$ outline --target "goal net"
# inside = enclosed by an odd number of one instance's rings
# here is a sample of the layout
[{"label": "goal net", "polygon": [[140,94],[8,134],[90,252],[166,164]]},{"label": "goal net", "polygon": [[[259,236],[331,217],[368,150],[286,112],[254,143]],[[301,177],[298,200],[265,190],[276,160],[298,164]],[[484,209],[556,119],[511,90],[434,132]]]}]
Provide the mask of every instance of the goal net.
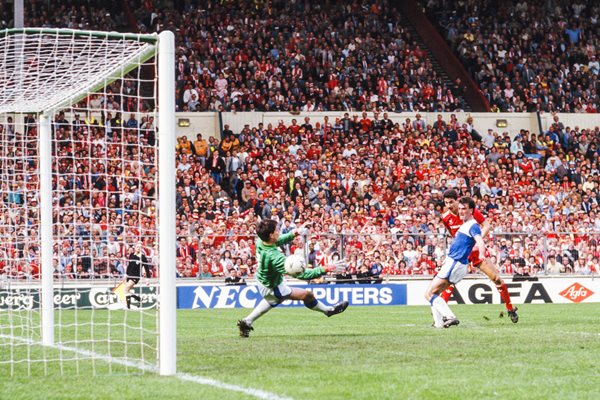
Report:
[{"label": "goal net", "polygon": [[[169,32],[158,35],[140,35],[52,29],[20,29],[0,31],[0,376],[138,373],[159,371],[163,374],[175,373],[175,320],[174,225],[174,157],[173,35]],[[123,283],[128,268],[139,267],[142,277],[128,294]]]}]

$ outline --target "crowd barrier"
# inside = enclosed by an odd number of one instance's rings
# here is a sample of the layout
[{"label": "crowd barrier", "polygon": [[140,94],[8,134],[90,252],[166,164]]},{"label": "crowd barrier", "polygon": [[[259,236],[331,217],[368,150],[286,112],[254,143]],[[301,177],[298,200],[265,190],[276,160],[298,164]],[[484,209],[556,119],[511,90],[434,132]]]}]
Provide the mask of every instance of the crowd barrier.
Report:
[{"label": "crowd barrier", "polygon": [[[345,260],[347,266],[358,271],[361,265],[377,263],[387,270],[382,275],[394,275],[433,274],[436,266],[442,263],[451,241],[450,237],[443,231],[432,231],[427,233],[408,233],[404,232],[386,233],[314,233],[297,238],[295,243],[284,246],[283,251],[288,254],[301,252],[308,262],[314,265],[326,265],[340,259]],[[586,275],[600,272],[600,232],[593,231],[583,232],[538,231],[534,232],[493,232],[485,241],[491,259],[502,276],[513,275],[520,266],[529,268],[529,274],[577,274]],[[228,235],[218,235],[210,234],[197,238],[201,248],[198,261],[200,272],[207,263],[210,269],[214,264],[221,262],[226,249],[230,249],[232,266],[241,253],[248,254],[246,246],[256,240],[255,236],[232,233]],[[555,255],[556,260],[562,264],[558,271],[548,268],[548,259],[549,255]],[[390,272],[391,268],[400,264],[403,269]],[[471,268],[470,273],[478,273],[477,269]],[[225,247],[214,246],[216,242]],[[245,262],[252,259],[244,257]],[[414,259],[409,256],[415,254]]]}]

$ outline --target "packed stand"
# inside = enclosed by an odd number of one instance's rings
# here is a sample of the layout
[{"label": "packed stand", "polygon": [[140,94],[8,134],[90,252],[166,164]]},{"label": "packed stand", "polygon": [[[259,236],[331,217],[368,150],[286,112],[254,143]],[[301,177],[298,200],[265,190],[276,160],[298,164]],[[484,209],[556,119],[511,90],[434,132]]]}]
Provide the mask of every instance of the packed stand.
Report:
[{"label": "packed stand", "polygon": [[420,117],[396,125],[384,114],[365,112],[330,121],[295,120],[289,125],[246,127],[240,132],[233,132],[225,125],[224,140],[180,137],[178,145],[177,196],[180,276],[207,277],[251,276],[255,267],[253,226],[258,218],[274,218],[280,221],[282,233],[309,222],[312,234],[306,238],[298,238],[288,252],[302,251],[312,265],[333,263],[338,257],[347,260],[349,272],[338,277],[369,282],[392,275],[430,275],[435,273],[443,258],[449,240],[439,220],[444,189],[454,188],[477,199],[478,207],[492,220],[493,232],[489,242],[492,256],[502,274],[514,274],[520,266],[532,273],[566,273],[589,274],[598,272],[600,228],[599,208],[598,127],[584,129],[565,127],[557,117],[548,132],[539,135],[523,130],[512,141],[508,133],[487,132],[479,134],[472,131],[472,120],[459,122],[453,115],[448,121],[441,114],[433,126],[426,125]]},{"label": "packed stand", "polygon": [[[179,277],[219,278],[234,283],[254,274],[254,223],[260,218],[276,218],[283,233],[309,223],[311,235],[297,238],[286,252],[302,252],[313,265],[325,265],[344,258],[349,270],[337,278],[371,283],[395,275],[433,275],[441,263],[449,240],[439,220],[443,191],[449,187],[473,196],[494,227],[488,245],[500,271],[509,275],[529,268],[531,275],[568,273],[587,274],[598,273],[600,228],[599,207],[599,128],[565,127],[557,117],[547,133],[539,135],[522,130],[512,141],[507,133],[488,132],[479,134],[472,133],[472,122],[440,117],[431,127],[419,117],[397,124],[385,114],[363,112],[332,121],[304,119],[288,125],[246,127],[239,133],[225,127],[223,140],[179,137],[177,145],[177,268]],[[56,275],[63,278],[120,277],[131,247],[140,241],[155,266],[154,168],[155,153],[141,144],[155,142],[152,119],[114,114],[96,119],[74,115],[72,120],[59,113],[53,118],[56,138],[55,188],[59,194],[55,211]],[[36,243],[38,210],[34,195],[38,182],[24,179],[36,163],[19,163],[19,147],[4,146],[2,173],[9,174],[2,187],[4,211],[0,218],[3,237],[24,240],[3,243],[2,272],[21,279],[38,276],[39,249],[26,243]],[[30,119],[27,131],[19,134],[9,123],[2,126],[1,141],[24,143],[27,149],[36,142],[35,120]],[[143,167],[121,162],[138,154]],[[101,165],[87,161],[106,157],[115,160]]]},{"label": "packed stand", "polygon": [[[522,130],[513,141],[507,134],[481,133],[481,142],[472,138],[472,122],[441,118],[431,127],[419,118],[395,125],[383,112],[349,112],[343,120],[304,120],[288,125],[247,127],[239,133],[225,128],[224,139],[180,138],[177,148],[177,266],[179,277],[224,278],[234,281],[254,274],[254,224],[258,218],[277,218],[284,232],[309,221],[313,235],[298,239],[287,252],[303,251],[312,264],[326,264],[341,256],[348,261],[349,273],[339,278],[367,282],[391,275],[434,274],[444,254],[448,239],[439,222],[443,189],[452,187],[476,197],[479,206],[494,223],[494,239],[490,247],[501,273],[511,274],[521,268],[536,272],[593,274],[599,271],[598,164],[599,128],[566,127],[557,119],[549,131],[539,135]],[[426,60],[397,21],[386,22],[390,12],[382,4],[369,7],[326,5],[333,11],[307,10],[306,2],[296,2],[294,6],[275,1],[269,17],[263,9],[210,1],[203,10],[163,11],[148,0],[140,15],[149,17],[148,31],[178,26],[179,56],[178,62],[179,106],[182,111],[197,92],[198,110],[232,110],[387,109],[394,110],[440,108],[439,87],[430,98],[425,82],[438,82]],[[144,183],[153,172],[111,164],[99,171],[79,161],[106,154],[125,158],[140,138],[125,133],[122,138],[131,146],[111,146],[100,139],[108,135],[106,120],[116,131],[135,123],[146,142],[154,141],[152,123],[116,114],[117,110],[134,111],[137,106],[110,99],[114,114],[93,122],[81,118],[90,129],[77,130],[78,122],[56,115],[55,128],[59,139],[57,171],[65,176],[54,184],[87,193],[81,199],[62,197],[55,217],[61,241],[57,246],[56,274],[67,278],[120,276],[129,245],[144,236],[138,227],[155,230],[154,206],[149,199],[154,189]],[[3,237],[9,237],[17,228],[21,237],[38,234],[20,223],[26,219],[35,227],[37,208],[14,212],[15,204],[34,203],[23,191],[25,184],[4,189]],[[21,277],[37,276],[38,249],[21,246],[4,247],[2,260],[19,260],[16,266],[1,260],[3,271]],[[534,90],[551,94],[544,65],[535,60]],[[497,67],[502,94],[520,68],[513,63],[511,75]],[[573,85],[568,76],[598,81],[589,63],[587,73],[566,73],[562,83]],[[369,57],[374,48],[384,48],[386,57],[393,48],[394,58]],[[451,109],[462,100],[450,87],[452,97],[443,108]],[[70,8],[56,24],[68,23],[79,8]],[[597,90],[585,96],[585,84],[580,93],[566,99],[597,98]],[[84,210],[101,205],[106,213],[90,214]],[[273,25],[280,27],[278,35],[263,36]],[[152,257],[155,244],[146,238],[145,248]],[[113,197],[106,194],[125,188],[127,195]],[[11,147],[5,146],[3,156],[12,163]],[[23,134],[32,143],[36,133],[32,128]],[[7,139],[12,132],[8,123],[1,132]],[[4,165],[3,171],[33,167]],[[584,46],[596,46],[594,33]],[[53,21],[42,12],[39,21]],[[401,38],[392,43],[385,42],[391,36]],[[577,15],[590,14],[584,6]],[[86,146],[97,139],[100,147]],[[365,28],[378,34],[363,35]]]},{"label": "packed stand", "polygon": [[7,3],[6,5],[4,2],[0,3],[0,29],[7,29],[13,26],[13,14],[12,7],[9,7]]},{"label": "packed stand", "polygon": [[598,113],[600,84],[598,80],[600,40],[599,24],[600,6],[596,1],[589,0],[540,2],[521,0],[494,1],[454,0],[421,0],[429,16],[441,29],[452,47],[478,84],[494,111],[523,112],[546,111],[551,112]]},{"label": "packed stand", "polygon": [[[156,275],[157,255],[156,196],[157,164],[156,135],[153,116],[148,112],[154,107],[146,102],[131,102],[136,81],[126,78],[112,83],[103,94],[92,94],[71,109],[72,113],[58,112],[52,119],[53,141],[53,189],[55,205],[53,212],[55,245],[54,250],[54,274],[56,279],[123,278],[128,259],[136,244],[141,244],[146,256],[152,264],[152,275]],[[2,178],[3,210],[0,216],[0,227],[3,241],[0,245],[0,274],[23,279],[38,278],[40,274],[39,183],[37,179],[37,123],[32,115],[26,115],[25,131],[19,130],[11,117],[0,128],[0,140],[2,144],[1,170]],[[90,109],[104,108],[101,114],[89,113]]]},{"label": "packed stand", "polygon": [[[131,14],[137,19],[139,32],[158,32],[166,29],[176,32],[178,49],[176,62],[177,106],[179,111],[303,111],[382,110],[394,112],[409,111],[459,111],[464,109],[463,86],[458,83],[447,83],[437,75],[425,53],[415,42],[400,20],[400,13],[383,1],[343,3],[315,3],[305,0],[292,3],[281,0],[267,2],[191,1],[180,9],[167,1],[128,1]],[[106,8],[105,2],[74,0],[57,8],[45,3],[26,3],[25,18],[27,26],[129,31],[126,12]],[[9,27],[11,20],[8,10],[0,8],[4,16],[1,22]]]},{"label": "packed stand", "polygon": [[39,189],[39,184],[36,173],[36,163],[27,159],[26,155],[37,146],[37,130],[30,125],[26,131],[20,131],[16,129],[15,119],[9,116],[0,126],[0,192],[2,200],[0,214],[0,284],[6,275],[18,278],[25,278],[39,275],[39,258],[35,247],[30,245],[31,239],[37,237],[39,229],[39,214],[36,193]]},{"label": "packed stand", "polygon": [[96,0],[72,0],[67,2],[63,2],[56,4],[49,2],[24,2],[24,22],[26,27],[61,28],[88,30],[115,31],[128,31],[126,16],[120,7],[108,7],[107,2]]},{"label": "packed stand", "polygon": [[155,32],[167,29],[176,32],[177,56],[176,62],[177,106],[179,111],[337,111],[349,110],[424,111],[454,111],[465,109],[461,85],[447,84],[436,74],[424,50],[420,48],[400,21],[400,13],[385,1],[353,2],[324,2],[275,0],[267,2],[241,2],[212,0],[187,2],[185,8],[181,10],[161,6],[160,2],[144,1],[136,11],[142,32]]}]

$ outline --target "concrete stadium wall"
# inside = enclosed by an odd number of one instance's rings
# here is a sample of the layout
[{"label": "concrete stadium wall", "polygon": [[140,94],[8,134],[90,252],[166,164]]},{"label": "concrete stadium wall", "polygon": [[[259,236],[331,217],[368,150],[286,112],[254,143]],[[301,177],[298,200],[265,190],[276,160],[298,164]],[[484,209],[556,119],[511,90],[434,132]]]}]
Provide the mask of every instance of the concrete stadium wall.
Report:
[{"label": "concrete stadium wall", "polygon": [[[300,126],[308,116],[314,126],[317,122],[322,123],[325,116],[329,117],[329,122],[334,123],[336,118],[342,118],[345,112],[307,112],[294,115],[289,113],[273,112],[264,113],[260,112],[223,112],[221,116],[223,125],[228,124],[235,133],[240,132],[246,124],[250,127],[256,127],[262,122],[266,128],[270,124],[277,126],[281,120],[288,126],[294,118]],[[539,132],[537,113],[455,113],[459,122],[464,123],[469,115],[473,117],[475,129],[482,134],[490,128],[500,133],[507,132],[513,138],[522,128],[535,133]],[[218,112],[195,112],[193,113],[176,113],[176,122],[188,122],[190,126],[176,126],[176,133],[177,137],[185,136],[189,139],[195,139],[198,132],[206,138],[211,136],[220,137],[220,117]],[[593,128],[600,125],[600,114],[572,114],[558,113],[560,121],[567,127]],[[390,119],[401,124],[408,118],[414,120],[417,113],[412,112],[404,113],[388,113]],[[445,121],[449,121],[451,113],[419,113],[427,124],[433,124],[437,119],[437,114],[442,114]],[[540,117],[542,129],[547,130],[553,121],[554,114],[542,113]],[[16,124],[17,131],[23,131],[23,119],[21,114],[10,114]],[[348,112],[351,119],[355,115],[362,119],[362,112],[358,111]],[[503,128],[497,127],[498,120],[505,120],[508,125]],[[0,124],[4,124],[6,120],[6,114],[0,116]],[[373,113],[368,111],[367,116],[373,118]],[[67,120],[72,120],[72,115],[67,115]],[[141,112],[140,117],[146,114]],[[380,118],[384,115],[380,112]]]},{"label": "concrete stadium wall", "polygon": [[[213,136],[220,138],[219,114],[216,112],[210,112],[200,113],[196,112],[192,113],[185,113],[176,113],[176,120],[177,124],[176,128],[177,132],[177,137],[185,136],[191,140],[196,140],[197,134],[202,134],[204,138],[207,138]],[[179,126],[186,120],[188,120],[190,125],[186,127]]]},{"label": "concrete stadium wall", "polygon": [[[262,122],[266,128],[270,124],[277,126],[281,120],[288,126],[294,118],[300,126],[308,116],[314,126],[316,122],[322,123],[325,116],[329,117],[329,122],[334,123],[336,118],[342,118],[345,112],[308,112],[297,114],[270,112],[266,113],[258,112],[223,112],[222,117],[223,125],[228,124],[235,133],[240,132],[246,124],[250,127],[256,127]],[[473,117],[475,129],[482,134],[489,129],[502,133],[507,131],[512,138],[523,128],[535,133],[539,132],[537,113],[455,113],[459,122],[464,123],[469,116]],[[195,137],[198,132],[205,137],[220,135],[218,113],[177,113],[177,120],[182,118],[189,119],[191,125],[187,128],[178,128],[177,136],[187,135],[188,138]],[[600,114],[556,114],[564,125],[569,127],[592,128],[600,125]],[[417,113],[388,113],[390,119],[395,122],[402,123],[408,118],[414,120]],[[540,114],[542,129],[546,130],[553,122],[553,114]],[[433,124],[437,119],[438,113],[420,113],[427,124]],[[506,120],[507,126],[503,128],[496,127],[499,120]],[[362,118],[362,112],[356,111],[348,113],[351,119],[355,114]],[[445,121],[449,121],[451,113],[441,113]],[[373,113],[368,111],[368,117],[373,118]]]},{"label": "concrete stadium wall", "polygon": [[[582,129],[587,128],[594,128],[600,126],[600,114],[557,113],[559,120],[563,123],[565,127],[569,127],[573,128],[578,127]],[[553,114],[544,113],[541,117],[543,130],[544,128],[546,131],[553,122]]]}]

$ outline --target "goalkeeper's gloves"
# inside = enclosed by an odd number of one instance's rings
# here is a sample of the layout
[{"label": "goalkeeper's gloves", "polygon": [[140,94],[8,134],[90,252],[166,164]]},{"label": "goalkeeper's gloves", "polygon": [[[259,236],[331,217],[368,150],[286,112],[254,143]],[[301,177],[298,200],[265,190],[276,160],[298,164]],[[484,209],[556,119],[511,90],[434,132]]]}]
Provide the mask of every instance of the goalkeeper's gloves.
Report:
[{"label": "goalkeeper's gloves", "polygon": [[296,229],[296,235],[301,236],[307,236],[309,233],[309,229],[308,229],[311,225],[313,223],[309,222],[306,222],[301,226],[297,228]]},{"label": "goalkeeper's gloves", "polygon": [[340,260],[326,266],[325,265],[325,269],[326,273],[335,273],[339,274],[345,272],[347,267],[345,260]]},{"label": "goalkeeper's gloves", "polygon": [[307,236],[309,232],[309,230],[307,228],[303,227],[296,229],[296,235],[299,236]]}]

